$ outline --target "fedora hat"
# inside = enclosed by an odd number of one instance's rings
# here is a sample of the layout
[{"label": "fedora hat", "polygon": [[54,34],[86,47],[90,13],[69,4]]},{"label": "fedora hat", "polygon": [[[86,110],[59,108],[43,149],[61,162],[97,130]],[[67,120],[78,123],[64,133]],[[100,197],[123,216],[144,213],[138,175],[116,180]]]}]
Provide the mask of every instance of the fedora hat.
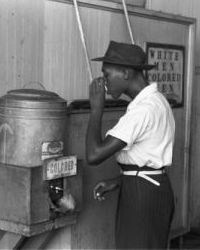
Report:
[{"label": "fedora hat", "polygon": [[156,66],[154,65],[150,65],[146,63],[147,59],[146,53],[144,52],[142,48],[136,45],[129,44],[116,42],[111,40],[107,50],[105,54],[105,56],[92,59],[92,61],[101,61],[106,63],[115,64],[119,65],[132,67],[132,68],[140,70],[150,70]]}]

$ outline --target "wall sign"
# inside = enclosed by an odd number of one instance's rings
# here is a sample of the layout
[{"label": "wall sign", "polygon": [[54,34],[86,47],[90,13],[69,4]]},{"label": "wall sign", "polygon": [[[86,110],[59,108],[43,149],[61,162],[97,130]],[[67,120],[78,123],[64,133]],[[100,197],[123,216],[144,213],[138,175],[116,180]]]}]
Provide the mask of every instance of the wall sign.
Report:
[{"label": "wall sign", "polygon": [[179,107],[183,106],[183,102],[184,94],[183,96],[184,86],[184,46],[173,45],[154,43],[146,43],[146,50],[148,58],[148,63],[156,65],[154,69],[147,71],[147,77],[150,82],[157,82],[159,90],[163,93],[168,100],[172,107]]}]

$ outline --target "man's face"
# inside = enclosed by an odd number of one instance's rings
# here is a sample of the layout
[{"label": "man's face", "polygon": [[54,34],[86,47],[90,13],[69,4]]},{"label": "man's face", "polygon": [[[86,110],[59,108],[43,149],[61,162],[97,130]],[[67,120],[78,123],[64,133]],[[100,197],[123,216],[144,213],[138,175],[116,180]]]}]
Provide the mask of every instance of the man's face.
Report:
[{"label": "man's face", "polygon": [[107,92],[107,94],[110,94],[114,99],[118,99],[124,91],[125,84],[124,79],[124,71],[114,65],[104,63],[102,67],[102,71],[104,76],[106,80]]}]

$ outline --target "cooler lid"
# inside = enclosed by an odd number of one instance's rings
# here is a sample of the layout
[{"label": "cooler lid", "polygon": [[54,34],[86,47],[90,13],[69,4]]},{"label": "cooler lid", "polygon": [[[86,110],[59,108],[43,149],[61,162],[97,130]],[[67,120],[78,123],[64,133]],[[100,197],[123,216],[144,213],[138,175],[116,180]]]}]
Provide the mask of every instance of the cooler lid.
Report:
[{"label": "cooler lid", "polygon": [[57,94],[53,92],[44,90],[32,89],[14,89],[16,90],[11,90],[7,92],[7,94],[1,97],[0,100],[0,106],[14,107],[33,108],[59,108],[66,107],[67,102]]}]

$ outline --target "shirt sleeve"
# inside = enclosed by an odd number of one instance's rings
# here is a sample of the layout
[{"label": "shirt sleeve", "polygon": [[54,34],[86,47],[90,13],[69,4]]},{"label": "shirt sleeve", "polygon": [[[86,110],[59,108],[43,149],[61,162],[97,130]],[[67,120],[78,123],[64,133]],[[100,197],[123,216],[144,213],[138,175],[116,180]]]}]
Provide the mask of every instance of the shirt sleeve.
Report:
[{"label": "shirt sleeve", "polygon": [[150,124],[150,115],[149,110],[145,107],[146,108],[142,107],[143,108],[137,108],[133,110],[131,110],[126,113],[121,117],[116,125],[111,129],[107,131],[106,136],[109,135],[119,139],[127,143],[128,148],[129,147],[134,143],[135,143],[141,139],[141,138],[147,130]]}]

